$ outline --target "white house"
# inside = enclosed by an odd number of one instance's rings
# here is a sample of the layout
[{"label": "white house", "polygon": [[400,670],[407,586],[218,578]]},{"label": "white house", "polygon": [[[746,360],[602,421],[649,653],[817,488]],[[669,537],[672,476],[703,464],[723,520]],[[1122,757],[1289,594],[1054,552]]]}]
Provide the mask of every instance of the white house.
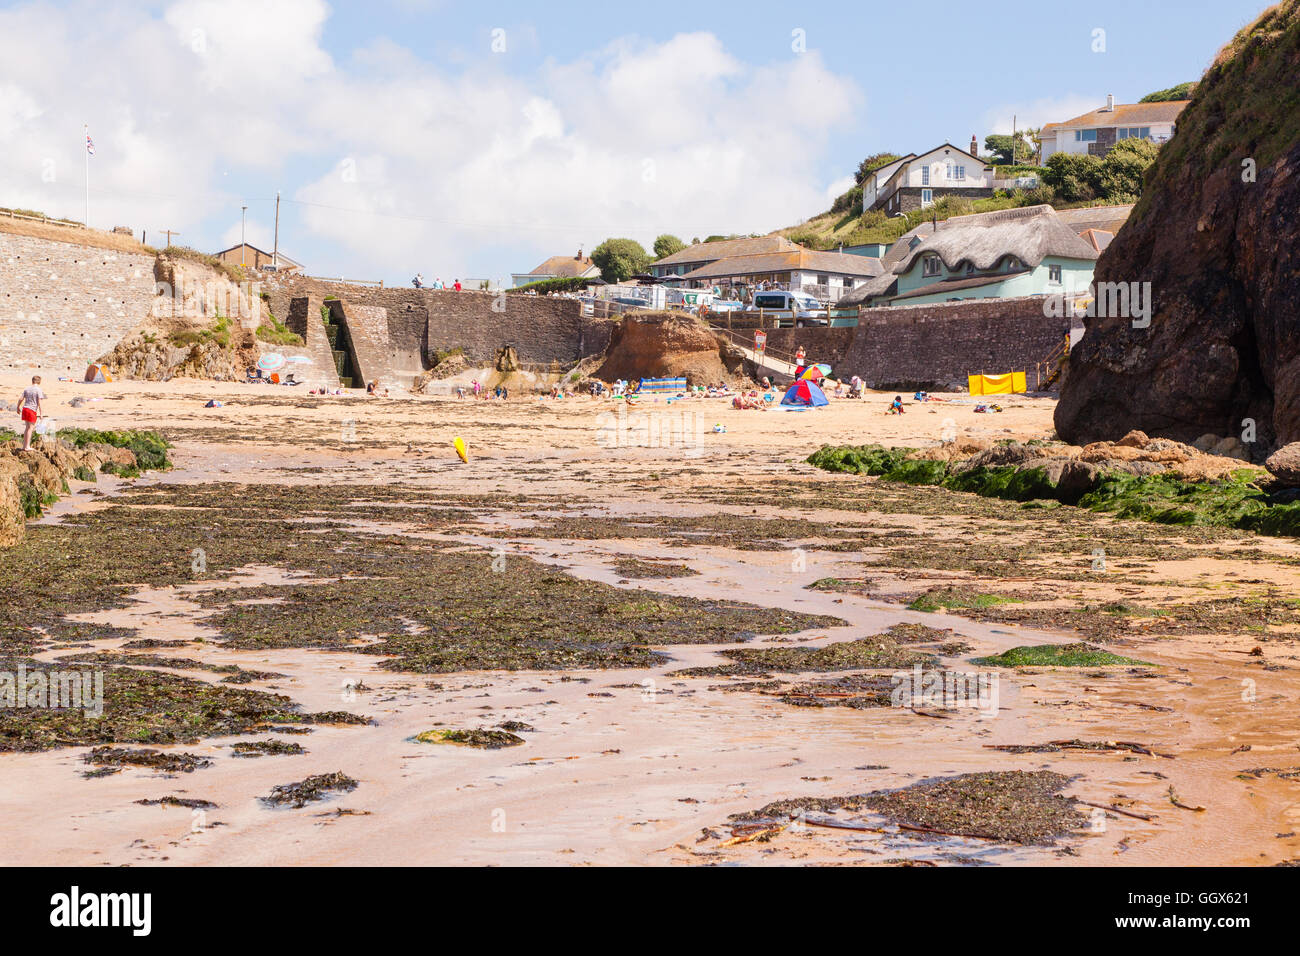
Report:
[{"label": "white house", "polygon": [[863,183],[863,209],[883,209],[889,216],[925,208],[942,196],[953,195],[974,199],[992,196],[994,187],[994,170],[977,157],[949,143],[945,143],[921,155],[910,154],[870,174]]},{"label": "white house", "polygon": [[1148,139],[1157,143],[1167,142],[1174,134],[1177,118],[1190,101],[1184,100],[1152,103],[1116,104],[1113,95],[1108,95],[1106,105],[1066,121],[1046,124],[1040,129],[1041,162],[1045,164],[1050,156],[1058,152],[1104,156],[1118,141],[1129,138]]},{"label": "white house", "polygon": [[882,267],[879,259],[866,256],[805,249],[796,245],[792,251],[759,253],[724,257],[678,277],[692,288],[751,289],[765,283],[771,287],[792,291],[802,291],[824,301],[833,302],[863,283],[881,273]]}]

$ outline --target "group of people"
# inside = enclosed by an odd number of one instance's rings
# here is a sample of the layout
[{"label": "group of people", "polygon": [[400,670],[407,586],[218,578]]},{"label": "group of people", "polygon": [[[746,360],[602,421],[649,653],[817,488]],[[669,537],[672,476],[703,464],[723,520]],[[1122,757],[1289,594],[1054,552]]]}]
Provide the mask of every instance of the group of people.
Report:
[{"label": "group of people", "polygon": [[[442,290],[448,288],[441,278],[435,278],[431,284],[426,287],[422,274],[417,273],[412,282],[414,288],[419,289],[428,288],[436,290]],[[462,285],[460,280],[456,279],[451,287],[456,292],[462,291]]]},{"label": "group of people", "polygon": [[[475,399],[487,399],[489,395],[487,385],[476,380],[472,380],[468,389],[463,385],[458,385],[455,390],[456,397],[462,399],[467,397],[467,392]],[[491,391],[491,397],[495,399],[504,400],[509,397],[508,387],[502,384],[498,384]]]}]

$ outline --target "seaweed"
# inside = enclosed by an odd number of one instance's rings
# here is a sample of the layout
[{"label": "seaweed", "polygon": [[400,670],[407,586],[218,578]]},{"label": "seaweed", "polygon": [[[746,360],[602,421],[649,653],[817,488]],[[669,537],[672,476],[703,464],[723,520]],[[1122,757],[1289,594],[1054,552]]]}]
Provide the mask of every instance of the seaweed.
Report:
[{"label": "seaweed", "polygon": [[350,792],[359,786],[359,782],[340,771],[310,776],[299,782],[275,786],[269,795],[260,799],[265,805],[275,807],[288,805],[293,808],[301,808],[310,803],[326,799],[333,794]]},{"label": "seaweed", "polygon": [[720,653],[736,663],[689,668],[673,672],[668,676],[758,676],[773,672],[821,672],[856,669],[883,668],[896,669],[910,667],[914,664],[928,665],[935,662],[934,656],[904,649],[888,633],[872,637],[832,643],[817,647],[772,647],[731,649]]},{"label": "seaweed", "polygon": [[243,758],[256,758],[266,755],[299,755],[308,753],[300,744],[274,739],[262,741],[237,742],[231,745],[233,756]]},{"label": "seaweed", "polygon": [[434,729],[418,733],[414,739],[419,742],[433,744],[454,744],[482,749],[498,749],[520,745],[525,743],[523,738],[504,730],[478,729],[471,730],[459,729],[440,730]]},{"label": "seaweed", "polygon": [[913,784],[904,788],[838,797],[812,797],[778,800],[754,811],[733,815],[728,819],[740,825],[800,817],[811,811],[822,813],[872,811],[910,831],[943,836],[968,837],[1028,845],[1051,845],[1057,837],[1083,826],[1089,819],[1076,808],[1076,800],[1059,795],[1070,779],[1053,771],[1016,771],[970,773]]},{"label": "seaweed", "polygon": [[169,773],[191,773],[198,769],[211,766],[211,760],[191,753],[167,753],[149,749],[133,749],[102,746],[94,748],[82,758],[86,763],[104,767],[141,766],[147,767]]},{"label": "seaweed", "polygon": [[976,659],[972,663],[987,666],[1017,667],[1040,666],[1069,667],[1091,667],[1119,665],[1149,667],[1157,666],[1147,662],[1115,655],[1087,643],[1080,642],[1061,645],[1031,645],[1014,647],[1000,654]]}]

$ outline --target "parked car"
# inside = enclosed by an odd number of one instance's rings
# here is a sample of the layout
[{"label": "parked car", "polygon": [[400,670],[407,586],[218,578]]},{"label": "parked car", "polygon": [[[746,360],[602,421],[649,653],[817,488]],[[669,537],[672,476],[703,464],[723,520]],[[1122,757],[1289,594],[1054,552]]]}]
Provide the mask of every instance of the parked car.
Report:
[{"label": "parked car", "polygon": [[790,312],[795,327],[830,325],[826,308],[813,297],[803,293],[783,291],[756,292],[752,305],[748,311],[777,312]]}]

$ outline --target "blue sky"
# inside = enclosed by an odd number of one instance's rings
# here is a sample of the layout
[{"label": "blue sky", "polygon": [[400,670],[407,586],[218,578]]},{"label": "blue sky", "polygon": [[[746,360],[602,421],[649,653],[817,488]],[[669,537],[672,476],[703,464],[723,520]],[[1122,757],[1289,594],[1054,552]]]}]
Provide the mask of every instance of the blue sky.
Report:
[{"label": "blue sky", "polygon": [[[0,142],[0,202],[80,219],[85,208],[81,124],[89,121],[98,152],[91,160],[91,224],[128,225],[156,243],[163,228],[179,230],[179,241],[210,252],[239,241],[241,204],[248,204],[248,241],[270,248],[276,189],[283,194],[279,247],[318,274],[406,283],[411,276],[504,279],[554,254],[587,250],[608,235],[629,235],[648,244],[657,233],[766,232],[824,210],[864,155],[883,150],[914,151],[1010,129],[1012,114],[1033,125],[1074,116],[1114,93],[1120,103],[1200,75],[1222,43],[1267,5],[1259,1],[1033,3],[1021,14],[941,0],[921,4],[666,2],[650,5],[379,0],[368,4],[303,0],[183,0],[105,4],[11,2],[0,7]],[[1104,30],[1105,52],[1094,52],[1095,30]]]}]

